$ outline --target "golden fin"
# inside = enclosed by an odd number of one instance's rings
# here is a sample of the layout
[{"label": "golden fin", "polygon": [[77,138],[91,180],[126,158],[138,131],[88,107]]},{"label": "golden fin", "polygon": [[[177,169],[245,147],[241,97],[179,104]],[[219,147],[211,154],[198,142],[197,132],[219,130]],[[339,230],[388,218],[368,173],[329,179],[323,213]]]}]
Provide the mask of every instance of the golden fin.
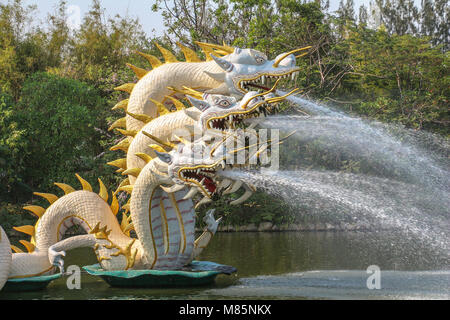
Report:
[{"label": "golden fin", "polygon": [[200,42],[196,41],[195,43],[201,47],[204,52],[207,47],[208,52],[211,52],[212,50],[212,53],[217,54],[225,55],[232,54],[235,50],[234,48],[229,46],[224,43],[224,45],[217,45],[208,43]]},{"label": "golden fin", "polygon": [[202,62],[195,52],[195,51],[185,46],[179,42],[175,43],[180,47],[185,57],[187,63],[188,62]]},{"label": "golden fin", "polygon": [[175,56],[168,50],[164,48],[157,43],[155,42],[156,47],[157,47],[163,56],[165,61],[165,63],[174,63],[179,62]]},{"label": "golden fin", "polygon": [[117,214],[119,210],[119,203],[115,194],[113,194],[112,199],[112,201],[110,207],[114,215],[118,215]]},{"label": "golden fin", "polygon": [[37,206],[31,205],[33,206],[29,206],[23,207],[23,209],[31,212],[39,218],[41,218],[44,213],[45,213],[46,209],[43,208],[39,206]]},{"label": "golden fin", "polygon": [[118,189],[118,191],[122,191],[126,192],[130,194],[132,193],[133,187],[132,185],[126,185],[128,186],[123,186]]},{"label": "golden fin", "polygon": [[34,236],[35,232],[35,227],[30,225],[25,225],[27,226],[13,227],[14,231],[15,230],[22,233],[32,236]]},{"label": "golden fin", "polygon": [[31,243],[25,240],[20,240],[19,242],[23,245],[24,245],[28,252],[30,253],[34,252],[35,248],[35,247],[36,246]]},{"label": "golden fin", "polygon": [[132,69],[134,73],[135,73],[138,78],[138,79],[142,79],[149,71],[135,66],[131,64],[127,63],[126,65],[131,69]]},{"label": "golden fin", "polygon": [[111,151],[120,150],[127,152],[128,149],[130,145],[128,138],[126,138],[120,142],[116,145],[110,148]]},{"label": "golden fin", "polygon": [[121,129],[117,129],[117,131],[118,131],[123,135],[128,136],[135,137],[138,132],[133,130],[134,131],[130,131]]},{"label": "golden fin", "polygon": [[178,112],[179,111],[185,109],[186,107],[182,102],[175,98],[170,96],[164,96],[167,98],[171,100],[174,104]]},{"label": "golden fin", "polygon": [[128,111],[127,110],[129,99],[124,99],[126,100],[123,100],[117,103],[112,109],[113,110],[123,109],[124,111]]},{"label": "golden fin", "polygon": [[183,89],[177,89],[173,87],[167,87],[167,88],[175,93],[180,93],[185,95],[189,95],[200,100],[203,100],[203,93],[195,90],[191,88],[184,86],[183,85]]},{"label": "golden fin", "polygon": [[118,87],[114,88],[114,90],[119,91],[127,92],[127,93],[131,94],[132,91],[136,84],[134,83],[129,83],[122,85]]},{"label": "golden fin", "polygon": [[61,183],[53,183],[57,186],[64,191],[65,195],[72,193],[70,192],[75,192],[76,190],[72,187],[69,185]]},{"label": "golden fin", "polygon": [[214,50],[207,46],[205,46],[200,42],[195,42],[202,50],[205,56],[206,60],[207,61],[211,61],[214,59],[209,55],[211,54],[215,54]]},{"label": "golden fin", "polygon": [[159,115],[161,116],[167,114],[171,113],[170,112],[162,103],[155,100],[151,98],[149,98],[150,101],[154,103],[157,107]]},{"label": "golden fin", "polygon": [[145,123],[146,124],[152,121],[153,119],[153,118],[147,115],[143,114],[136,114],[128,112],[126,112],[127,114],[135,119]]},{"label": "golden fin", "polygon": [[136,153],[135,155],[147,163],[151,161],[153,159],[150,155],[143,153]]},{"label": "golden fin", "polygon": [[126,169],[127,165],[127,160],[126,158],[122,158],[111,162],[108,162],[107,165],[113,166],[119,168]]},{"label": "golden fin", "polygon": [[16,253],[23,253],[23,250],[22,250],[16,246],[12,245],[10,245],[11,249]]},{"label": "golden fin", "polygon": [[125,171],[126,169],[121,168],[115,171],[117,173],[121,173]]},{"label": "golden fin", "polygon": [[142,170],[141,168],[132,168],[134,169],[129,169],[123,172],[122,175],[129,175],[133,176],[137,178]]},{"label": "golden fin", "polygon": [[59,199],[56,195],[47,193],[40,193],[34,192],[33,194],[44,198],[51,204],[52,204]]},{"label": "golden fin", "polygon": [[115,196],[119,191],[120,188],[124,186],[126,186],[130,184],[129,178],[127,178],[122,181],[121,182],[118,187],[114,193]]},{"label": "golden fin", "polygon": [[126,119],[125,117],[120,119],[119,119],[112,124],[109,128],[108,131],[112,131],[113,129],[120,128],[126,128]]},{"label": "golden fin", "polygon": [[176,145],[169,142],[165,142],[162,140],[150,134],[143,130],[141,132],[146,136],[150,138],[156,142],[161,145],[169,148],[172,149],[175,147],[176,147]]},{"label": "golden fin", "polygon": [[155,144],[151,144],[153,145],[149,145],[150,148],[159,152],[163,153],[167,153],[167,152],[164,148],[159,145]]},{"label": "golden fin", "polygon": [[91,185],[79,175],[77,173],[75,174],[77,178],[80,182],[82,186],[83,190],[93,192]]},{"label": "golden fin", "polygon": [[136,52],[140,55],[146,59],[151,65],[153,69],[155,69],[159,67],[164,64],[159,60],[159,59],[152,55],[147,54],[140,52]]},{"label": "golden fin", "polygon": [[108,200],[108,191],[104,184],[100,178],[98,178],[99,185],[100,185],[99,195],[106,203]]}]

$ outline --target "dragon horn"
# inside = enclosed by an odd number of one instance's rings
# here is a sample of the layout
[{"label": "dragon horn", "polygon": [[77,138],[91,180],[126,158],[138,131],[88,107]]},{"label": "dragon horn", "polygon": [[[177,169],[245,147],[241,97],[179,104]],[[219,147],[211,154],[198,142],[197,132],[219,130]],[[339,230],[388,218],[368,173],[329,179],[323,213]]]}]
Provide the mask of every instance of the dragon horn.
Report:
[{"label": "dragon horn", "polygon": [[[280,62],[290,55],[296,53],[300,51],[308,50],[309,49],[313,47],[311,46],[307,46],[307,47],[296,49],[284,54],[279,58],[277,59],[273,65],[274,68],[277,68]],[[302,54],[301,56],[303,56]]]}]

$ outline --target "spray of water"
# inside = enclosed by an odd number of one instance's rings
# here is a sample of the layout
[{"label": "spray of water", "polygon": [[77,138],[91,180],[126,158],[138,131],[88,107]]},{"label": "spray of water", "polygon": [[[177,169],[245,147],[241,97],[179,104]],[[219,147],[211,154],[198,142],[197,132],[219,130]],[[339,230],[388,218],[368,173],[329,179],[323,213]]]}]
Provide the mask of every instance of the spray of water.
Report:
[{"label": "spray of water", "polygon": [[[333,218],[335,222],[344,221],[359,221],[376,228],[388,228],[400,233],[401,238],[407,237],[424,242],[435,249],[444,252],[446,256],[450,256],[450,177],[448,167],[449,142],[430,133],[420,133],[397,126],[352,117],[342,112],[296,96],[291,96],[287,99],[300,107],[316,115],[307,117],[294,115],[269,117],[260,125],[266,128],[275,128],[288,131],[297,130],[294,142],[307,143],[314,141],[321,141],[315,145],[327,152],[343,153],[348,158],[365,163],[365,168],[373,169],[361,174],[353,174],[331,171],[303,170],[259,173],[239,171],[227,172],[230,178],[242,180],[283,199],[292,206],[315,216],[325,215],[328,219]],[[279,90],[278,94],[282,95],[286,93]]]},{"label": "spray of water", "polygon": [[359,222],[375,229],[389,229],[400,233],[401,237],[408,237],[412,239],[424,241],[438,251],[450,256],[450,223],[448,219],[450,204],[450,199],[445,191],[433,193],[424,192],[421,187],[396,181],[363,175],[322,171],[318,171],[298,170],[300,171],[265,171],[261,172],[241,171],[229,171],[225,173],[229,178],[240,180],[253,185],[275,196],[283,198],[291,207],[315,216],[326,216],[327,220],[354,222]]}]

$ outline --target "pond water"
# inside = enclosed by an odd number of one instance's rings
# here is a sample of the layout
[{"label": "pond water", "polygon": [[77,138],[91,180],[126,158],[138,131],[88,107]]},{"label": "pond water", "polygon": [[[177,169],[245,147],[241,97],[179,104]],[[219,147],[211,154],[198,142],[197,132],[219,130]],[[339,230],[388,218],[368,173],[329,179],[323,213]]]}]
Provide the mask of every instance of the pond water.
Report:
[{"label": "pond water", "polygon": [[[99,278],[82,273],[81,290],[67,290],[65,277],[52,282],[45,291],[24,293],[0,293],[0,299],[195,299],[450,299],[450,260],[448,254],[431,250],[424,243],[402,243],[401,237],[392,232],[384,232],[291,232],[255,233],[218,233],[210,245],[202,254],[199,260],[212,261],[236,267],[238,272],[230,276],[222,275],[218,276],[214,285],[194,288],[166,289],[134,289],[112,288],[105,282]],[[69,252],[66,258],[66,266],[77,264],[81,266],[96,263],[95,254],[89,249],[79,249]],[[377,265],[381,269],[380,290],[367,288],[367,280],[370,275],[366,271],[370,265]]]}]

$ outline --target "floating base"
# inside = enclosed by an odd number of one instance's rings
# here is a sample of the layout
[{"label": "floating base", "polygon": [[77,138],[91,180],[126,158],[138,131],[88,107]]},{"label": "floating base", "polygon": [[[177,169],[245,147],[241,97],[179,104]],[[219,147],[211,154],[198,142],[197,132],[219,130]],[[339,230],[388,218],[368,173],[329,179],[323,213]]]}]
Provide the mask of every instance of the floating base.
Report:
[{"label": "floating base", "polygon": [[99,276],[111,286],[113,287],[146,288],[181,287],[187,287],[207,285],[214,282],[217,275],[222,274],[232,274],[238,270],[233,267],[205,261],[194,261],[183,270],[136,270],[114,271],[104,271],[99,264],[83,267],[83,269],[92,275]]},{"label": "floating base", "polygon": [[3,286],[2,292],[22,292],[37,291],[45,289],[49,284],[51,282],[63,276],[59,273],[52,275],[35,277],[16,279],[11,279],[6,282],[4,288]]}]

